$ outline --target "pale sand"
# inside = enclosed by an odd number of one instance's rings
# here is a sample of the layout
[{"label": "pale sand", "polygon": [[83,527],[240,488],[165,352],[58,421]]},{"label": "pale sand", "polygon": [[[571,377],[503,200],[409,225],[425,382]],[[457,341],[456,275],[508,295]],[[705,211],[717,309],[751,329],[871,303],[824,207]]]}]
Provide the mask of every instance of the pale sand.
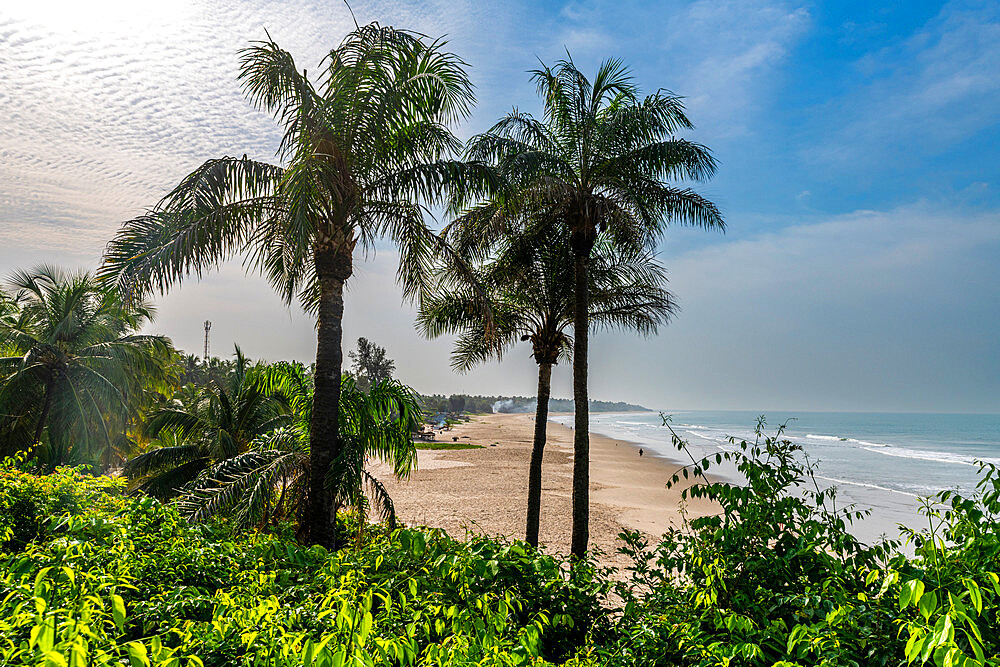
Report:
[{"label": "pale sand", "polygon": [[[402,522],[439,528],[460,539],[467,531],[518,538],[524,537],[528,470],[535,418],[529,414],[495,414],[478,416],[437,435],[438,442],[462,442],[484,445],[483,449],[418,451],[418,468],[407,481],[394,481],[383,466],[374,466],[373,471],[385,483]],[[688,481],[666,490],[665,484],[681,463],[647,455],[640,457],[636,445],[591,433],[591,490],[590,545],[604,553],[602,563],[619,566],[628,564],[616,553],[618,533],[625,529],[637,530],[656,538],[672,526],[681,526],[681,491]],[[569,553],[571,530],[572,429],[550,422],[543,464],[543,488],[539,540],[550,552]],[[710,502],[696,499],[683,503],[689,518],[718,511]]]}]

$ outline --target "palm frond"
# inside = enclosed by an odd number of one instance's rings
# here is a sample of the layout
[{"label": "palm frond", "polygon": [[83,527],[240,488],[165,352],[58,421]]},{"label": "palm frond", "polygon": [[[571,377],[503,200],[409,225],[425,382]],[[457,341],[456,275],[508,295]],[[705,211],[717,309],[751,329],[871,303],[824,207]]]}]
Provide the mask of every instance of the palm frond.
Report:
[{"label": "palm frond", "polygon": [[255,449],[225,460],[209,468],[183,490],[176,502],[182,514],[196,521],[203,521],[213,516],[227,514],[233,517],[237,525],[244,527],[261,524],[274,509],[273,503],[282,484],[291,484],[294,477],[301,475],[306,461],[301,453],[293,451]]},{"label": "palm frond", "polygon": [[371,496],[375,502],[375,506],[378,516],[384,521],[386,521],[390,530],[394,530],[396,526],[396,516],[395,507],[391,497],[384,485],[381,481],[366,470],[363,473],[365,482]]}]

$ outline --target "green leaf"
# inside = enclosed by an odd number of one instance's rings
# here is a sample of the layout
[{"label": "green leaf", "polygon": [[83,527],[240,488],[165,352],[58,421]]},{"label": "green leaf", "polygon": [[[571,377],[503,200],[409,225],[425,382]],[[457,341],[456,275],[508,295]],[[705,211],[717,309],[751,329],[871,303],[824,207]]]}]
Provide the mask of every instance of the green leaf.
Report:
[{"label": "green leaf", "polygon": [[51,651],[55,642],[55,622],[54,618],[50,616],[39,625],[34,626],[30,634],[29,643],[32,645],[37,645],[39,652],[46,653]]},{"label": "green leaf", "polygon": [[150,660],[149,660],[146,647],[141,642],[133,641],[126,644],[131,667],[150,667]]},{"label": "green leaf", "polygon": [[992,584],[994,590],[997,595],[1000,595],[1000,577],[995,573],[991,572],[987,572],[986,575],[990,580]]},{"label": "green leaf", "polygon": [[118,630],[122,632],[126,616],[125,606],[122,598],[116,594],[112,594],[111,597],[113,621]]},{"label": "green leaf", "polygon": [[911,634],[904,649],[904,654],[908,662],[912,662],[916,660],[920,653],[921,644],[917,642],[921,639],[921,636],[915,633],[911,633]]},{"label": "green leaf", "polygon": [[57,651],[47,651],[45,655],[44,667],[68,667],[68,663],[62,654]]},{"label": "green leaf", "polygon": [[937,595],[932,591],[930,591],[921,596],[918,605],[919,611],[925,620],[929,620],[931,616],[937,609]]},{"label": "green leaf", "polygon": [[970,634],[970,633],[966,632],[966,636],[975,656],[976,660],[981,663],[985,663],[985,657],[981,642],[981,637],[979,641]]},{"label": "green leaf", "polygon": [[899,597],[899,610],[904,609],[911,604],[917,605],[924,592],[925,586],[923,582],[919,580],[910,580],[902,585]]},{"label": "green leaf", "polygon": [[978,584],[974,581],[970,580],[966,580],[965,583],[971,601],[978,614],[982,614],[982,595]]},{"label": "green leaf", "polygon": [[373,618],[370,612],[365,612],[362,618],[358,632],[358,644],[363,646],[365,643],[372,626]]}]

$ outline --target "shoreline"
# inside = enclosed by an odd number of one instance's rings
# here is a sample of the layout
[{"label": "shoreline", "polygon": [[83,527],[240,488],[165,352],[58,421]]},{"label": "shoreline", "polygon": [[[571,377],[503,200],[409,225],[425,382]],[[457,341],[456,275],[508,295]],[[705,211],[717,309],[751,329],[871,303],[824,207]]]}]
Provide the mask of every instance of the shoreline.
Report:
[{"label": "shoreline", "polygon": [[[527,477],[534,430],[534,415],[525,413],[479,415],[436,436],[437,442],[460,442],[483,445],[481,449],[445,450],[418,450],[418,469],[406,480],[393,480],[383,465],[372,466],[372,471],[383,481],[396,506],[397,515],[403,522],[441,528],[458,539],[468,530],[477,533],[523,539],[527,492]],[[621,530],[638,530],[654,540],[671,527],[681,527],[684,511],[689,518],[715,513],[716,505],[704,499],[681,500],[681,494],[694,480],[683,480],[668,490],[664,484],[682,464],[661,455],[637,455],[642,444],[609,437],[591,431],[590,547],[601,552],[600,563],[621,567],[629,562],[616,551]],[[547,443],[543,458],[542,500],[539,539],[548,551],[568,554],[571,534],[572,459],[573,429],[550,420],[547,426]]]},{"label": "shoreline", "polygon": [[[848,479],[842,479],[825,473],[826,469],[821,467],[817,473],[816,478],[823,488],[837,487],[838,507],[854,506],[857,510],[868,510],[870,515],[853,521],[849,530],[856,538],[869,545],[875,544],[884,538],[897,539],[901,538],[900,525],[920,530],[927,522],[918,512],[920,495],[882,485]],[[707,437],[699,431],[689,432],[684,441],[694,446],[694,456],[710,455],[718,448],[716,436]],[[712,479],[739,483],[742,478],[732,465],[725,464],[713,471]],[[645,441],[647,450],[670,461],[678,461],[663,451],[669,446],[661,439]],[[613,437],[616,424],[612,422],[602,424],[600,418],[609,413],[599,413],[596,419],[592,419],[591,432],[610,427],[606,437]],[[673,453],[676,449],[670,448],[668,452]],[[792,435],[792,439],[804,437]],[[680,424],[681,431],[686,425]]]}]

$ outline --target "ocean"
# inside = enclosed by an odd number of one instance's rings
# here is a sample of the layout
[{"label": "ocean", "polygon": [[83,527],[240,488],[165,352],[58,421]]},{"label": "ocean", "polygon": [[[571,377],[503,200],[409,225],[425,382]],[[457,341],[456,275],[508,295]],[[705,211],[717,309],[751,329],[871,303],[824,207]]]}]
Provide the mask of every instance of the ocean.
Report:
[{"label": "ocean", "polygon": [[[778,425],[788,422],[784,437],[802,446],[804,453],[818,463],[817,477],[821,484],[838,487],[838,504],[853,503],[860,509],[872,509],[872,517],[856,526],[854,533],[870,541],[882,535],[898,537],[898,523],[919,529],[928,523],[918,514],[919,499],[951,488],[969,496],[974,490],[978,477],[977,460],[1000,465],[1000,414],[835,413],[831,412],[766,413],[767,431],[772,434]],[[687,441],[695,458],[733,448],[726,438],[750,439],[759,413],[744,411],[663,411],[672,416],[672,426],[679,436]],[[659,413],[591,413],[591,432],[641,445],[645,453],[680,461],[684,455],[671,445],[670,433],[662,424]],[[573,416],[554,416],[552,420],[572,427]],[[736,479],[735,470],[722,468],[722,476]]]}]

